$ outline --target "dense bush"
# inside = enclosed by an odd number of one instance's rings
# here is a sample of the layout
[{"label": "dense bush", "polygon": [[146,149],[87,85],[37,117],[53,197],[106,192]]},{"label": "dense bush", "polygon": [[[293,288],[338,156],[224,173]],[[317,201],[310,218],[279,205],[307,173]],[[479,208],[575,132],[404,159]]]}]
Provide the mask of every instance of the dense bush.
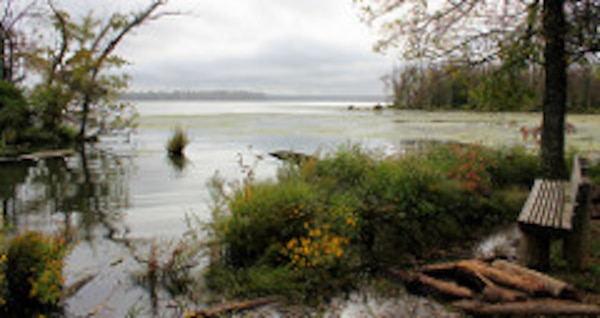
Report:
[{"label": "dense bush", "polygon": [[[276,273],[289,272],[282,284],[307,290],[306,277],[322,278],[322,284],[315,279],[309,286],[322,292],[366,268],[377,266],[402,264],[407,256],[424,258],[432,251],[476,238],[478,234],[493,227],[514,221],[523,202],[529,185],[535,176],[535,157],[520,149],[495,151],[476,145],[450,144],[430,147],[422,152],[396,157],[385,157],[364,150],[357,146],[344,146],[334,153],[317,160],[310,160],[299,165],[285,165],[276,181],[247,181],[236,187],[230,196],[224,189],[216,189],[217,201],[221,203],[212,224],[212,242],[220,256],[213,255],[213,265],[207,278],[221,289],[227,289],[228,282],[233,283],[237,294],[245,292],[253,294],[279,287],[264,286],[256,276],[270,268]],[[224,182],[214,182],[215,188],[224,187]],[[270,277],[262,282],[271,284],[274,279]]]},{"label": "dense bush", "polygon": [[0,80],[0,138],[1,140],[0,147],[9,144],[15,143],[18,139],[21,132],[30,125],[30,114],[26,100],[21,90],[14,86],[12,83]]},{"label": "dense bush", "polygon": [[15,87],[12,83],[0,81],[0,150],[11,147],[22,149],[41,148],[55,148],[69,145],[75,140],[77,133],[74,127],[64,124],[60,118],[51,122],[47,120],[45,113],[50,109],[60,114],[61,109],[51,105],[49,100],[38,100],[35,95],[27,99],[19,88]]},{"label": "dense bush", "polygon": [[600,185],[600,162],[595,162],[595,163],[589,166],[588,169],[588,176],[593,183],[597,185]]},{"label": "dense bush", "polygon": [[63,294],[63,259],[66,254],[66,245],[62,240],[35,232],[27,232],[14,237],[3,244],[0,259],[0,267],[2,271],[0,277],[0,311],[7,315],[30,315],[37,312],[44,312],[55,311],[59,307]]},{"label": "dense bush", "polygon": [[515,147],[496,152],[494,160],[495,164],[489,168],[493,181],[497,187],[506,187],[512,184],[525,187],[530,187],[532,184],[535,177],[541,175],[542,173],[539,159],[537,155],[527,151],[524,147]]}]

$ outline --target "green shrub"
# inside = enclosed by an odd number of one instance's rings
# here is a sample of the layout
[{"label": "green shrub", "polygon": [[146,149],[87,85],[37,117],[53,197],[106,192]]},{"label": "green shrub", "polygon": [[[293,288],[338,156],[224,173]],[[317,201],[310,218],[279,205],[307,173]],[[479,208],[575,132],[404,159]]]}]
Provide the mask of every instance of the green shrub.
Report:
[{"label": "green shrub", "polygon": [[31,124],[30,119],[30,113],[27,102],[21,90],[16,87],[11,83],[6,81],[0,80],[0,138],[4,144],[15,144],[19,137],[20,132]]},{"label": "green shrub", "polygon": [[66,254],[66,246],[63,240],[41,234],[37,232],[27,232],[10,239],[6,245],[5,250],[0,257],[0,264],[2,264],[2,298],[5,304],[2,308],[3,312],[12,314],[24,311],[29,312],[55,310],[59,305],[62,298],[62,290],[64,281],[63,274],[63,259]]},{"label": "green shrub", "polygon": [[242,297],[254,298],[256,297],[278,295],[286,295],[298,297],[299,295],[306,288],[306,284],[297,279],[293,279],[298,273],[285,267],[276,268],[268,266],[261,265],[247,268],[235,269],[230,269],[223,267],[216,267],[210,268],[206,276],[208,287],[213,290],[218,291],[231,298]]},{"label": "green shrub", "polygon": [[[267,257],[270,261],[274,258],[278,243],[298,234],[300,225],[312,218],[318,206],[317,195],[312,187],[302,182],[288,182],[281,184],[267,182],[254,185],[248,185],[245,191],[239,191],[230,205],[231,214],[220,220],[218,224],[223,234],[223,240],[226,244],[227,253],[226,257],[227,263],[237,267],[256,263],[260,258]],[[264,255],[268,250],[273,255]]]},{"label": "green shrub", "polygon": [[506,187],[510,185],[514,185],[529,188],[533,183],[534,179],[542,174],[541,170],[540,159],[538,155],[527,150],[523,147],[514,147],[512,148],[504,149],[497,151],[494,160],[494,165],[488,168],[492,177],[492,180],[497,187]]},{"label": "green shrub", "polygon": [[359,145],[346,145],[341,147],[334,153],[318,161],[315,168],[315,175],[319,178],[319,182],[323,183],[331,189],[342,192],[347,191],[352,191],[357,192],[364,188],[368,172],[372,169],[375,164],[375,160],[365,151]]},{"label": "green shrub", "polygon": [[[277,180],[259,182],[248,180],[234,190],[233,194],[224,198],[224,191],[212,191],[218,212],[212,224],[212,246],[219,247],[221,257],[214,263],[210,273],[218,273],[223,286],[229,284],[235,293],[266,293],[272,280],[287,279],[291,281],[279,282],[278,286],[296,286],[304,291],[308,288],[322,289],[327,287],[311,278],[321,279],[338,288],[348,283],[348,278],[363,268],[385,264],[401,264],[408,253],[419,258],[426,257],[430,251],[456,244],[461,244],[489,228],[514,221],[524,199],[521,183],[528,179],[516,172],[530,166],[536,161],[519,150],[510,150],[504,156],[482,146],[450,144],[431,147],[422,152],[398,157],[383,158],[367,152],[356,146],[343,146],[336,152],[321,159],[300,164],[284,166]],[[271,276],[267,267],[275,271]],[[313,287],[305,286],[308,280]],[[257,276],[266,275],[263,280]]]},{"label": "green shrub", "polygon": [[597,162],[593,164],[592,164],[588,167],[587,174],[591,181],[597,185],[600,185],[600,161]]}]

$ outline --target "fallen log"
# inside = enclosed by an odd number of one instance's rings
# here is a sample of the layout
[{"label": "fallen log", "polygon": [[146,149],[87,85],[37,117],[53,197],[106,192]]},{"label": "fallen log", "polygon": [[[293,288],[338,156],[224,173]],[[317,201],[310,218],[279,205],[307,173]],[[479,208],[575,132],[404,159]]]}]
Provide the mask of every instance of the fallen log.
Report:
[{"label": "fallen log", "polygon": [[504,260],[496,260],[490,265],[493,267],[501,270],[505,272],[527,278],[527,279],[539,282],[542,287],[541,292],[546,293],[554,297],[573,299],[579,298],[574,287],[566,282],[554,278],[542,273],[518,265]]},{"label": "fallen log", "polygon": [[389,270],[388,274],[404,282],[408,285],[416,286],[420,289],[429,289],[433,290],[446,298],[458,299],[475,297],[475,292],[467,287],[461,286],[453,282],[443,281],[418,272],[408,272],[400,270]]},{"label": "fallen log", "polygon": [[[481,292],[483,299],[489,302],[511,302],[524,300],[528,298],[526,293],[519,291],[501,287],[497,285],[492,281],[479,272],[469,271],[468,284],[476,287],[474,287],[477,291]],[[449,263],[430,265],[426,266],[425,270],[432,274],[440,274],[444,276],[448,275],[459,276],[459,273],[464,265],[459,262]],[[462,279],[465,281],[468,279]]]},{"label": "fallen log", "polygon": [[458,298],[471,298],[475,297],[475,292],[468,288],[459,285],[453,282],[449,282],[436,279],[421,273],[415,273],[416,280],[424,285],[434,289],[448,296]]},{"label": "fallen log", "polygon": [[253,309],[270,304],[275,303],[281,300],[281,298],[276,296],[272,297],[267,297],[244,301],[238,302],[234,302],[230,303],[210,309],[202,309],[198,310],[188,317],[202,317],[206,318],[223,316],[235,312],[244,311]]},{"label": "fallen log", "polygon": [[490,284],[485,287],[481,293],[484,300],[491,303],[503,303],[508,302],[523,301],[529,298],[526,293],[519,291],[500,287],[494,284]]},{"label": "fallen log", "polygon": [[526,292],[528,294],[534,294],[539,293],[544,290],[543,284],[528,276],[526,277],[503,271],[503,270],[493,267],[484,262],[477,260],[465,260],[457,262],[424,266],[425,267],[421,270],[426,273],[439,272],[448,272],[454,270],[457,274],[460,273],[468,275],[472,277],[478,278],[485,283],[483,287],[488,286],[490,281],[500,285]]},{"label": "fallen log", "polygon": [[600,307],[595,305],[584,304],[577,302],[566,300],[544,299],[538,299],[526,301],[495,304],[491,304],[473,300],[461,300],[452,303],[452,306],[470,315],[517,315],[522,316],[545,315],[600,315]]},{"label": "fallen log", "polygon": [[[416,272],[395,271],[395,276],[408,283],[427,288],[444,296],[449,296],[453,298],[474,299],[484,300],[488,303],[505,303],[509,304],[516,303],[526,303],[529,307],[536,303],[524,302],[529,299],[544,297],[549,297],[576,300],[581,299],[574,287],[568,283],[539,272],[502,260],[495,261],[491,264],[477,260],[463,260],[461,261],[423,266]],[[567,308],[573,311],[577,308],[574,304],[579,304],[572,301]],[[562,306],[566,303],[558,303]]]},{"label": "fallen log", "polygon": [[463,261],[459,263],[459,268],[464,271],[471,272],[475,274],[479,273],[494,282],[501,285],[523,291],[529,294],[534,294],[542,290],[543,290],[543,285],[535,280],[505,272],[480,261]]}]

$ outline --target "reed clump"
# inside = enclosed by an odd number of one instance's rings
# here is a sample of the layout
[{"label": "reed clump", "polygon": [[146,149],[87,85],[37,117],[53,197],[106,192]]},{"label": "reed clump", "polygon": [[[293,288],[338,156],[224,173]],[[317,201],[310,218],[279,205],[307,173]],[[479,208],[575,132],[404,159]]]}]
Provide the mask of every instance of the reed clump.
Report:
[{"label": "reed clump", "polygon": [[167,144],[167,149],[169,156],[178,157],[183,157],[185,149],[188,145],[190,141],[186,131],[178,125],[174,130],[172,135],[169,140]]}]

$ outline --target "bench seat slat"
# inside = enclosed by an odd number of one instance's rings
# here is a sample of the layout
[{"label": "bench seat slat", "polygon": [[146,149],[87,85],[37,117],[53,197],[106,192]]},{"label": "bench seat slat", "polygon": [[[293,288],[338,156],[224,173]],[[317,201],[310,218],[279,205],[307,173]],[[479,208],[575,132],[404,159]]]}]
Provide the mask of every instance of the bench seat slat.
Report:
[{"label": "bench seat slat", "polygon": [[554,201],[555,199],[555,195],[553,187],[553,183],[551,182],[545,182],[544,203],[544,209],[538,212],[542,217],[542,222],[540,222],[541,225],[547,227],[552,227],[553,215],[556,213]]},{"label": "bench seat slat", "polygon": [[518,221],[524,223],[530,223],[530,220],[533,209],[533,207],[536,203],[537,198],[537,194],[540,190],[542,180],[536,179],[529,195],[526,200],[526,201],[518,218]]},{"label": "bench seat slat", "polygon": [[562,216],[563,216],[565,207],[564,182],[560,181],[554,181],[554,189],[556,197],[554,204],[555,213],[553,215],[553,219],[552,221],[553,227],[560,228],[564,228],[563,220]]},{"label": "bench seat slat", "polygon": [[577,197],[580,186],[584,182],[582,174],[582,169],[579,156],[575,156],[571,176],[570,182],[560,181],[554,181],[543,179],[536,179],[527,199],[518,217],[518,222],[524,224],[532,225],[537,227],[570,230],[572,229],[572,221],[577,205]]},{"label": "bench seat slat", "polygon": [[[563,203],[560,199],[560,190],[556,188],[557,183],[551,180],[548,184],[548,207],[546,211],[546,221],[545,226],[550,227],[560,227],[560,224],[555,223],[557,216],[561,214],[562,212]],[[560,205],[560,210],[558,209]]]},{"label": "bench seat slat", "polygon": [[552,181],[544,181],[542,182],[543,186],[543,190],[540,196],[540,200],[544,201],[540,206],[541,210],[535,212],[539,214],[539,220],[537,223],[542,226],[549,227],[556,227],[555,221],[556,215],[561,213],[559,210],[559,205],[562,206],[561,202],[558,201],[560,197],[560,192],[556,187],[556,183]]},{"label": "bench seat slat", "polygon": [[565,217],[563,211],[565,207],[565,193],[564,182],[560,181],[554,181],[538,179],[535,182],[519,216],[518,221],[522,223],[536,225],[542,227],[547,227],[561,229],[566,229],[570,228],[570,222],[565,222]]}]

